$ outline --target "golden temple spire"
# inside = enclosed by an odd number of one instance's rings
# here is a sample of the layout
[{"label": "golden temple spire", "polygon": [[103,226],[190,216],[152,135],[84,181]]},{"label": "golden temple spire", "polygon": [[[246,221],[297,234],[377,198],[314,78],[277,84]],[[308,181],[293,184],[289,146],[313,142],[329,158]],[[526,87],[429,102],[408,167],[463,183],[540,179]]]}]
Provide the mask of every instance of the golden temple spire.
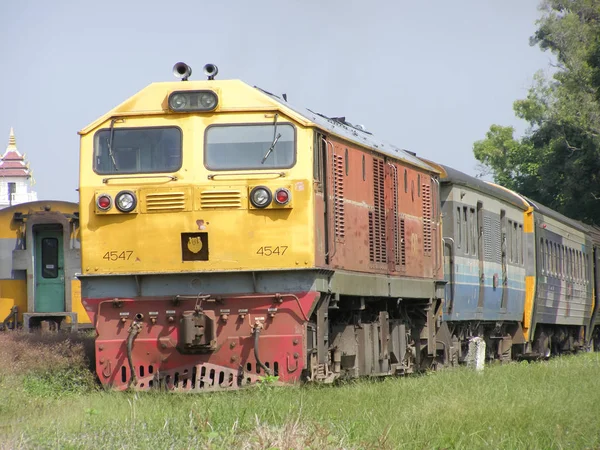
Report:
[{"label": "golden temple spire", "polygon": [[14,130],[11,126],[9,137],[9,140],[7,150],[15,149],[16,150],[17,149],[16,144],[16,139],[14,134]]}]

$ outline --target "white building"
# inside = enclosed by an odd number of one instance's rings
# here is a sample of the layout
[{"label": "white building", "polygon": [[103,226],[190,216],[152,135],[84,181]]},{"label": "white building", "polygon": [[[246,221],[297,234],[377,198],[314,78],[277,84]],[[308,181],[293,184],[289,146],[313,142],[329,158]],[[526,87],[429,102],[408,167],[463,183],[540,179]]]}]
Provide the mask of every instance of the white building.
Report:
[{"label": "white building", "polygon": [[0,209],[10,206],[37,200],[37,193],[32,190],[33,181],[29,165],[26,161],[24,156],[17,150],[15,137],[12,127],[10,131],[8,145],[5,152],[0,158]]}]

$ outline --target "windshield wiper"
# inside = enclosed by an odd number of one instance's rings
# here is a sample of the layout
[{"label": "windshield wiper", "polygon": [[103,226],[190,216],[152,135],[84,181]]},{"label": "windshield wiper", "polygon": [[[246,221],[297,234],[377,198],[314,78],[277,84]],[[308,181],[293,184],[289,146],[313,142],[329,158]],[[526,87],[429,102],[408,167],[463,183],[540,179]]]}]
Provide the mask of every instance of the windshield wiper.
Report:
[{"label": "windshield wiper", "polygon": [[260,164],[264,164],[266,160],[272,152],[273,152],[278,141],[281,137],[281,133],[277,134],[277,124],[278,114],[276,113],[274,117],[274,135],[272,143],[267,152],[264,156]]},{"label": "windshield wiper", "polygon": [[110,125],[110,136],[108,140],[107,138],[107,144],[109,156],[116,172],[118,169],[114,155],[112,150],[112,146],[114,138],[114,126],[115,122],[124,122],[124,119],[112,119]]}]

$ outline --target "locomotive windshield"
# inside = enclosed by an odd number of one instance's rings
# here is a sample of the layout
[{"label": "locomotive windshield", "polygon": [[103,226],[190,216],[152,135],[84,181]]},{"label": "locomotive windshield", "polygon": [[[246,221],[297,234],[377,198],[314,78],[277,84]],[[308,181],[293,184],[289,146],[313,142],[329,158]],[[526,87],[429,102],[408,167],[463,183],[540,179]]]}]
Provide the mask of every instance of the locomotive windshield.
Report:
[{"label": "locomotive windshield", "polygon": [[181,129],[174,127],[157,127],[155,128],[126,128],[106,129],[98,131],[95,136],[94,149],[94,171],[99,174],[118,174],[172,172],[178,170],[182,164],[182,138]]},{"label": "locomotive windshield", "polygon": [[274,125],[270,124],[244,125],[217,125],[211,126],[206,130],[205,143],[205,164],[208,169],[215,170],[267,169],[278,168],[288,168],[293,166],[295,162],[295,128],[289,124],[276,124],[276,135],[274,139]]}]

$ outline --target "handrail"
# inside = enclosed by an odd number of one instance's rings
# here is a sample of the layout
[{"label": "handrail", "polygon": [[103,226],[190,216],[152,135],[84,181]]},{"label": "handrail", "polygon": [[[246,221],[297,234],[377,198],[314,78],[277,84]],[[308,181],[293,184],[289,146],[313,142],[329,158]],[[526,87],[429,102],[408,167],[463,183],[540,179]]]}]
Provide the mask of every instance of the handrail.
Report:
[{"label": "handrail", "polygon": [[[432,188],[431,202],[432,200],[432,221],[435,225],[436,234],[438,238],[441,233],[440,226],[439,222],[441,218],[440,216],[441,194],[440,184],[438,179],[434,177],[431,177],[431,180],[435,186],[435,190]],[[440,258],[439,252],[438,245],[435,246],[436,252],[436,274],[443,265],[442,258]],[[442,242],[444,239],[442,236]]]},{"label": "handrail", "polygon": [[[329,220],[331,224],[325,224],[328,228],[332,229],[333,233],[331,233],[333,242],[334,249],[332,254],[329,253],[329,243],[328,243],[325,255],[329,260],[331,264],[331,260],[335,255],[337,251],[336,235],[335,230],[335,169],[334,158],[335,152],[333,144],[324,137],[322,137],[323,142],[325,142],[326,146],[331,146],[331,161],[332,173],[333,203],[333,211],[328,211],[327,219]],[[328,204],[329,200],[328,195],[324,195],[324,201]],[[327,153],[328,153],[326,149],[326,159],[329,160]],[[326,178],[323,183],[327,184],[328,180]],[[328,194],[327,190],[323,193]]]},{"label": "handrail", "polygon": [[454,305],[455,293],[455,288],[454,263],[454,247],[455,243],[453,238],[449,237],[442,237],[442,240],[445,246],[449,248],[449,263],[450,271],[449,275],[450,291],[450,304],[447,308],[448,313],[451,313]]},{"label": "handrail", "polygon": [[394,219],[394,267],[396,263],[396,260],[400,261],[400,254],[395,253],[398,251],[399,252],[400,242],[401,238],[399,234],[399,224],[398,222],[400,217],[398,209],[398,186],[399,180],[398,173],[398,169],[393,163],[387,162],[388,166],[391,167],[392,171],[394,175],[393,181],[396,195],[393,195],[393,211],[395,216]]},{"label": "handrail", "polygon": [[278,178],[287,176],[285,172],[246,172],[244,173],[224,173],[210,174],[206,177],[210,180],[214,180],[218,177],[244,177],[253,176],[260,175],[258,176],[271,175],[277,175],[277,179]]},{"label": "handrail", "polygon": [[137,179],[160,178],[169,178],[171,182],[172,181],[176,181],[178,179],[176,176],[170,175],[134,175],[126,176],[128,175],[120,176],[122,175],[118,176],[108,177],[102,179],[102,183],[107,184],[109,180],[131,179]]}]

